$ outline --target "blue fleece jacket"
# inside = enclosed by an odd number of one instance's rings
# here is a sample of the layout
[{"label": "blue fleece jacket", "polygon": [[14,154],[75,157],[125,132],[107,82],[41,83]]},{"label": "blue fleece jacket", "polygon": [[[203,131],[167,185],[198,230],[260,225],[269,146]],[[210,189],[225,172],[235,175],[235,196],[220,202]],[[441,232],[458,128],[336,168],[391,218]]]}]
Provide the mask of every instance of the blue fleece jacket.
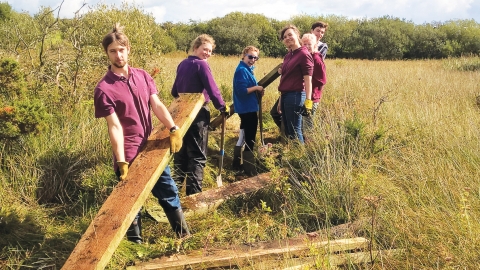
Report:
[{"label": "blue fleece jacket", "polygon": [[241,60],[236,69],[233,80],[233,95],[234,109],[236,113],[240,114],[252,112],[257,112],[259,109],[258,100],[256,95],[256,91],[252,92],[249,95],[247,89],[248,88],[258,85],[256,79],[253,73],[254,66],[251,67],[242,61]]}]

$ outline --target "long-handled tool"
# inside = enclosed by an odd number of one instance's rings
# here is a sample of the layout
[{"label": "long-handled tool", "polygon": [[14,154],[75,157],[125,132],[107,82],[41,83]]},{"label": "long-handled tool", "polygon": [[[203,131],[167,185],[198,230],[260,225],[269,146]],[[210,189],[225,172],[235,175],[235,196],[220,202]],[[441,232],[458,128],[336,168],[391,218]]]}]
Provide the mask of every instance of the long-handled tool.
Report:
[{"label": "long-handled tool", "polygon": [[258,116],[260,132],[260,144],[258,147],[258,152],[260,157],[264,157],[264,156],[268,155],[269,151],[269,147],[271,147],[271,145],[270,143],[266,145],[264,140],[263,123],[263,118],[262,99],[263,95],[256,92],[258,101],[259,103],[259,111]]},{"label": "long-handled tool", "polygon": [[257,98],[259,105],[259,110],[258,117],[260,132],[260,143],[261,143],[260,147],[262,147],[266,144],[264,143],[263,126],[263,116],[262,103],[262,99],[263,95],[258,93],[258,91],[256,91]]},{"label": "long-handled tool", "polygon": [[222,179],[222,175],[221,175],[223,167],[224,153],[225,134],[226,124],[226,113],[222,112],[222,122],[221,141],[220,150],[219,167],[219,171],[216,179],[217,185],[217,187],[219,187],[223,186]]}]

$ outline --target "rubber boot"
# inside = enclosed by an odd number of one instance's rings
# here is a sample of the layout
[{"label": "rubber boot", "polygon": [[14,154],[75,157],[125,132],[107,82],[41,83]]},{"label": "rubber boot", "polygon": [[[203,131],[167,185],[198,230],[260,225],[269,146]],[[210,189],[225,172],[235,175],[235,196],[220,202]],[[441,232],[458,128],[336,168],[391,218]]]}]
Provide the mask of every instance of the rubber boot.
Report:
[{"label": "rubber boot", "polygon": [[166,213],[167,218],[172,228],[176,234],[178,238],[183,238],[190,235],[190,234],[184,215],[182,210],[181,209],[177,209],[177,210],[172,212]]},{"label": "rubber boot", "polygon": [[139,212],[132,223],[127,231],[127,238],[128,240],[138,244],[141,244],[142,242],[141,231],[142,233],[141,222],[141,213]]},{"label": "rubber boot", "polygon": [[243,154],[244,160],[243,167],[246,175],[251,176],[259,175],[256,169],[256,163],[254,154],[250,151],[244,151]]},{"label": "rubber boot", "polygon": [[242,146],[235,146],[234,150],[232,166],[232,169],[237,171],[242,170],[241,159],[242,150]]}]

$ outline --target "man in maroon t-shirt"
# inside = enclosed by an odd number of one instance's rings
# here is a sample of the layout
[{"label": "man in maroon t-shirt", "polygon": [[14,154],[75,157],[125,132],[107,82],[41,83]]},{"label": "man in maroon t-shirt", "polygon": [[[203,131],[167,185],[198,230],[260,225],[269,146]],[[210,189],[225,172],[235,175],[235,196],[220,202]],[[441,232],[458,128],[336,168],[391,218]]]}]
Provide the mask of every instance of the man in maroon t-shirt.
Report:
[{"label": "man in maroon t-shirt", "polygon": [[[105,118],[108,126],[108,131],[113,152],[114,170],[120,180],[125,180],[128,173],[128,166],[137,156],[141,148],[146,142],[152,130],[151,108],[156,116],[170,131],[171,153],[178,152],[182,145],[182,139],[176,130],[178,129],[166,107],[159,99],[157,95],[157,89],[152,77],[142,69],[133,68],[128,65],[128,57],[130,50],[128,38],[122,31],[120,25],[116,24],[112,31],[104,37],[102,44],[111,64],[106,74],[96,86],[94,95],[95,117],[100,118]],[[189,235],[187,226],[180,203],[177,186],[170,175],[170,168],[167,166],[152,190],[153,195],[157,198],[177,236],[182,237]],[[140,210],[127,232],[128,240],[138,243],[142,243],[141,230],[141,214]]]}]

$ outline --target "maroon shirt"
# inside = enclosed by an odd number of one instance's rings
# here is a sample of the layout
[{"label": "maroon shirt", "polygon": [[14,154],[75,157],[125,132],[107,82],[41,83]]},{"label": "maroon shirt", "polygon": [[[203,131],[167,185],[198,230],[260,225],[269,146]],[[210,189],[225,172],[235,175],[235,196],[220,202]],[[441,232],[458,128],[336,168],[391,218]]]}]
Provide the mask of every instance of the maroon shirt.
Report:
[{"label": "maroon shirt", "polygon": [[312,101],[315,102],[320,102],[324,85],[326,84],[326,68],[322,57],[319,52],[315,52],[317,53],[312,54],[314,64],[314,68],[312,78]]},{"label": "maroon shirt", "polygon": [[280,83],[278,89],[281,92],[301,92],[305,90],[303,76],[308,75],[312,76],[314,67],[313,59],[312,56],[306,47],[302,46],[301,47],[291,52],[288,52],[284,58],[282,66],[282,71]]},{"label": "maroon shirt", "polygon": [[[95,117],[99,118],[108,116],[115,112],[118,117],[123,129],[125,158],[127,162],[132,162],[139,152],[140,148],[145,144],[152,130],[152,122],[150,110],[150,96],[158,92],[152,77],[148,73],[141,69],[129,67],[129,79],[114,73],[109,69],[105,76],[100,81],[95,88],[94,97]],[[114,157],[114,169],[117,169],[116,157]]]}]

